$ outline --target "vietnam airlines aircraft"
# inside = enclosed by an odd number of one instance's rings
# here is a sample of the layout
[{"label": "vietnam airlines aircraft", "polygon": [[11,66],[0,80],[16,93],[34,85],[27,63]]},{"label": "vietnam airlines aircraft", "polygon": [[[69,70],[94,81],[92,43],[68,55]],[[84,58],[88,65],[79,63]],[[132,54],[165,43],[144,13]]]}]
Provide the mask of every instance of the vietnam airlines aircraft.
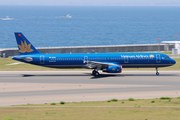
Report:
[{"label": "vietnam airlines aircraft", "polygon": [[26,38],[22,33],[16,31],[15,35],[17,42],[19,50],[20,55],[16,56],[15,55],[12,59],[23,62],[36,65],[45,67],[58,68],[84,68],[93,69],[92,74],[92,75],[97,76],[99,75],[99,70],[102,70],[103,72],[112,73],[120,73],[122,72],[122,68],[156,68],[156,75],[159,75],[158,68],[160,67],[164,67],[173,65],[177,62],[175,60],[171,59],[168,55],[159,53],[85,53],[55,54],[44,54],[39,52]]}]

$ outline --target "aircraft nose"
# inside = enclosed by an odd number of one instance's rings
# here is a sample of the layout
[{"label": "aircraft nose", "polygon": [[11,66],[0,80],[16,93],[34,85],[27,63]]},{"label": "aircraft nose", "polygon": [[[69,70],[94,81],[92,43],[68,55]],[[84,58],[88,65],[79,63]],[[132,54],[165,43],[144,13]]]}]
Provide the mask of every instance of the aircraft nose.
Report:
[{"label": "aircraft nose", "polygon": [[176,61],[172,59],[171,62],[172,64],[176,64]]}]

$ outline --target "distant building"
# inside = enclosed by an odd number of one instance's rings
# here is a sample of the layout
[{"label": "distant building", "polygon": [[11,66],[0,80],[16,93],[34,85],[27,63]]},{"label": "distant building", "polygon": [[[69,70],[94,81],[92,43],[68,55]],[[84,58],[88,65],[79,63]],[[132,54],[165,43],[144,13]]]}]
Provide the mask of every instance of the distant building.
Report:
[{"label": "distant building", "polygon": [[169,51],[169,45],[173,45],[172,44],[176,47],[172,49],[172,54],[180,54],[180,41],[163,41],[161,42],[165,44],[165,50],[168,51]]}]

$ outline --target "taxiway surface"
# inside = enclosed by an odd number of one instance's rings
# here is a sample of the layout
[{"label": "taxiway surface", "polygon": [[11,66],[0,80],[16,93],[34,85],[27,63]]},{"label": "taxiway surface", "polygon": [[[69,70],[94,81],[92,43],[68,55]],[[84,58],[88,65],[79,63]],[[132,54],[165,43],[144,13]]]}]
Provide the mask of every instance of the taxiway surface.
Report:
[{"label": "taxiway surface", "polygon": [[146,98],[171,97],[180,97],[180,71],[160,71],[160,76],[156,76],[154,71],[124,71],[120,74],[112,74],[100,73],[101,75],[97,77],[91,76],[91,71],[0,71],[0,106],[6,106],[24,104],[39,104],[56,102],[65,101],[65,102],[94,101],[107,100],[115,98],[118,99],[125,99],[132,98],[139,99]]}]

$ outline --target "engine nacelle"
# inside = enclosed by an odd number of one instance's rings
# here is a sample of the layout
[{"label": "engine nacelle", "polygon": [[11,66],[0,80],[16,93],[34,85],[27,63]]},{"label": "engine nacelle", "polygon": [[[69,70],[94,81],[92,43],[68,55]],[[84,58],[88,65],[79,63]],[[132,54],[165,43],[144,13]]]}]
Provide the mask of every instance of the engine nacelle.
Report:
[{"label": "engine nacelle", "polygon": [[109,66],[109,67],[102,70],[103,72],[112,73],[121,73],[122,71],[122,66],[121,65],[118,65],[114,66]]}]

